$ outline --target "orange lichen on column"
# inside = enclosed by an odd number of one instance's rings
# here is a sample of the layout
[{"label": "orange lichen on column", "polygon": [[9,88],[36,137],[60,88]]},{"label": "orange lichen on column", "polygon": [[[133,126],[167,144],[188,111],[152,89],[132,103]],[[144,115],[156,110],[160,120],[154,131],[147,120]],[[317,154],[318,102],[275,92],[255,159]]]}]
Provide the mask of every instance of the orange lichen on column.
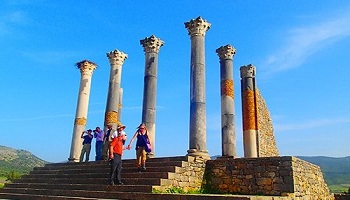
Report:
[{"label": "orange lichen on column", "polygon": [[118,124],[118,112],[112,111],[108,111],[107,113],[106,111],[105,118],[105,125],[112,124],[110,123]]},{"label": "orange lichen on column", "polygon": [[256,111],[255,93],[254,95],[255,92],[251,90],[247,90],[245,92],[244,90],[242,97],[243,99],[242,104],[243,102],[243,131],[250,130],[258,130],[256,117]]},{"label": "orange lichen on column", "polygon": [[221,83],[221,96],[229,96],[233,98],[234,98],[234,84],[233,80],[222,80]]},{"label": "orange lichen on column", "polygon": [[75,125],[86,125],[86,123],[87,119],[85,118],[76,118],[74,124]]}]

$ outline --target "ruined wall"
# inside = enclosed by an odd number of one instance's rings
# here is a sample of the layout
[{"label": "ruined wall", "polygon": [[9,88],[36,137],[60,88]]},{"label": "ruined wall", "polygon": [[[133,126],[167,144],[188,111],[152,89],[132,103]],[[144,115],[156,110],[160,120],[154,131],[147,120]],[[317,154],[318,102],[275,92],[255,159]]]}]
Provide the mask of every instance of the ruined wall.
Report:
[{"label": "ruined wall", "polygon": [[190,191],[198,190],[202,187],[206,164],[206,160],[202,158],[198,157],[187,156],[187,162],[182,162],[182,165],[175,168],[175,173],[169,173],[168,175],[168,179],[162,179],[161,182],[161,186],[153,186],[153,190],[154,189],[161,191],[165,191],[170,188],[174,187],[178,187],[183,189],[185,192]]},{"label": "ruined wall", "polygon": [[206,186],[210,188],[214,191],[218,191],[222,193],[258,195],[270,195],[290,197],[292,199],[329,200],[334,198],[331,194],[323,178],[322,173],[319,167],[297,158],[295,157],[287,156],[285,157],[244,158],[232,158],[212,160],[207,161],[205,177]]},{"label": "ruined wall", "polygon": [[256,98],[257,110],[258,132],[258,157],[268,157],[279,156],[279,152],[276,143],[274,135],[274,131],[272,121],[269,110],[268,109],[266,103],[259,90],[256,90]]},{"label": "ruined wall", "polygon": [[293,179],[294,181],[294,197],[303,197],[306,199],[332,199],[333,196],[331,196],[327,185],[324,180],[322,172],[319,166],[310,163],[292,156]]}]

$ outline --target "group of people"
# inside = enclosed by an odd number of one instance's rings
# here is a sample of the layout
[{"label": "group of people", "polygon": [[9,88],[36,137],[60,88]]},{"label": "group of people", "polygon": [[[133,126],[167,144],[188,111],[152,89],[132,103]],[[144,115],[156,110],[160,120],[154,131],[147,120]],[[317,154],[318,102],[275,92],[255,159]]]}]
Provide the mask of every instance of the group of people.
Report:
[{"label": "group of people", "polygon": [[89,156],[91,148],[91,143],[93,138],[96,138],[96,161],[101,160],[111,160],[110,184],[113,185],[117,184],[122,185],[123,183],[121,179],[122,159],[121,158],[124,150],[130,150],[132,147],[132,143],[136,140],[136,163],[137,171],[141,172],[146,170],[146,165],[147,153],[151,151],[151,143],[148,134],[147,129],[144,122],[137,127],[137,130],[127,146],[125,144],[127,137],[125,130],[126,126],[120,123],[114,131],[113,125],[109,124],[107,126],[108,129],[105,135],[103,130],[98,127],[94,130],[89,129],[89,130],[82,132],[81,137],[83,140],[83,146],[80,157],[80,162],[82,162],[85,154],[86,154],[85,162],[89,162]]},{"label": "group of people", "polygon": [[[96,161],[101,160],[103,159],[102,154],[104,147],[109,144],[107,144],[106,141],[108,141],[106,137],[105,136],[104,131],[98,127],[97,126],[95,130],[88,129],[87,131],[83,131],[81,135],[81,137],[83,140],[83,147],[80,156],[80,162],[83,162],[84,156],[85,154],[85,162],[88,162],[89,160],[91,148],[91,145],[93,138],[96,138],[95,148],[96,154],[95,159]],[[106,159],[108,158],[108,154],[105,153],[106,155],[104,159]],[[107,150],[109,149],[107,148],[106,148]]]}]

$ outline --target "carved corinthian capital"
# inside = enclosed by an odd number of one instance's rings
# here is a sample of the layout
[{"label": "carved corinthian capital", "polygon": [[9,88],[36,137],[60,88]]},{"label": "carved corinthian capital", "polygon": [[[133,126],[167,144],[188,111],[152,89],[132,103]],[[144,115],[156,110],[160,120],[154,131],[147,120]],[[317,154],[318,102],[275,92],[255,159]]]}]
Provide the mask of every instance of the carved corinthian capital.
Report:
[{"label": "carved corinthian capital", "polygon": [[146,39],[140,40],[140,44],[143,46],[145,54],[146,53],[159,53],[160,47],[164,45],[164,41],[163,41],[159,38],[153,35],[152,35],[149,37],[144,38]]},{"label": "carved corinthian capital", "polygon": [[229,45],[219,47],[216,51],[217,54],[221,60],[230,59],[232,60],[235,53],[236,53],[236,49],[232,46],[228,44]]},{"label": "carved corinthian capital", "polygon": [[187,28],[189,36],[205,36],[206,31],[210,29],[211,24],[207,22],[207,21],[203,19],[200,16],[195,19],[191,19],[189,22],[185,22],[185,28]]},{"label": "carved corinthian capital", "polygon": [[240,69],[240,74],[241,78],[245,78],[247,77],[251,78],[255,77],[256,71],[256,67],[251,64],[245,66],[242,66]]},{"label": "carved corinthian capital", "polygon": [[96,64],[92,62],[87,60],[83,60],[83,61],[76,63],[76,65],[82,74],[91,75],[92,75],[92,73],[97,67],[97,65]]},{"label": "carved corinthian capital", "polygon": [[107,53],[107,56],[109,60],[111,65],[119,65],[119,66],[123,65],[124,61],[126,60],[128,55],[116,49],[117,50],[110,51],[112,52]]}]

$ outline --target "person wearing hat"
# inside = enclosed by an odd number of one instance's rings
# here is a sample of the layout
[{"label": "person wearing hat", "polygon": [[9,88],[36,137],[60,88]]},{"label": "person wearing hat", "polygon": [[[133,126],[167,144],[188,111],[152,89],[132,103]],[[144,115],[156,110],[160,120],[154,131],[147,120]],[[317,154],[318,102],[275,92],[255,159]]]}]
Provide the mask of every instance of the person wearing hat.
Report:
[{"label": "person wearing hat", "polygon": [[81,152],[80,158],[80,162],[82,162],[84,157],[84,154],[86,154],[85,157],[85,162],[87,162],[89,161],[89,157],[91,148],[91,143],[93,138],[92,131],[90,128],[89,130],[85,131],[82,132],[81,137],[82,139],[83,137],[83,146]]},{"label": "person wearing hat", "polygon": [[117,127],[117,131],[114,132],[111,137],[113,140],[113,138],[118,136],[118,135],[122,134],[126,135],[126,132],[125,134],[124,129],[127,127],[125,125],[121,124],[120,123]]},{"label": "person wearing hat", "polygon": [[127,127],[125,125],[119,124],[117,128],[117,131],[114,132],[112,136],[112,140],[110,144],[109,153],[109,157],[111,160],[110,182],[111,185],[116,185],[114,184],[122,185],[124,184],[121,180],[122,160],[121,158],[122,156],[123,150],[128,149],[124,147],[124,146],[126,139],[126,134],[123,130]]},{"label": "person wearing hat", "polygon": [[145,165],[147,156],[147,153],[151,151],[152,150],[148,147],[151,145],[150,140],[147,133],[146,125],[143,123],[141,123],[137,128],[137,130],[134,135],[129,144],[127,147],[129,150],[131,147],[131,145],[136,138],[137,138],[135,150],[136,150],[136,165],[138,172],[145,171],[146,169]]}]

